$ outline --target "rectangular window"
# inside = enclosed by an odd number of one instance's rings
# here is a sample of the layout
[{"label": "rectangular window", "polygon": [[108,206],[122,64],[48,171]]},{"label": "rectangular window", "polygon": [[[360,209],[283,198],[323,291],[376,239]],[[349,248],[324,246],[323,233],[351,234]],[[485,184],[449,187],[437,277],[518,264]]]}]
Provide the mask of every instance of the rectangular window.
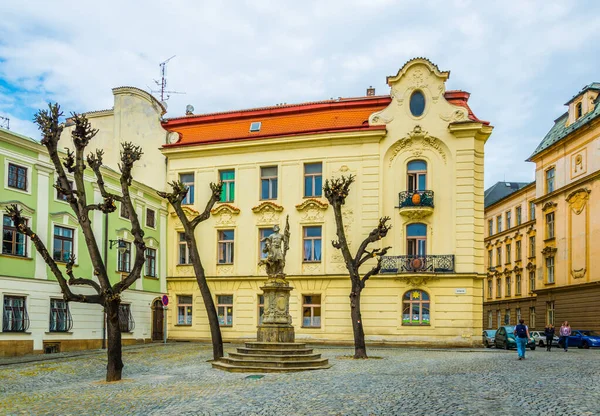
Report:
[{"label": "rectangular window", "polygon": [[535,328],[536,326],[536,314],[535,307],[530,307],[529,310],[530,314],[529,323],[529,327],[531,328]]},{"label": "rectangular window", "polygon": [[258,324],[261,325],[262,325],[263,321],[264,311],[264,295],[258,295]]},{"label": "rectangular window", "polygon": [[218,264],[233,264],[234,260],[234,230],[219,230],[218,233]]},{"label": "rectangular window", "polygon": [[322,163],[310,163],[304,164],[304,197],[322,197]]},{"label": "rectangular window", "polygon": [[220,202],[233,202],[235,195],[235,170],[231,169],[232,170],[223,170],[219,171],[219,178],[222,183],[222,188]]},{"label": "rectangular window", "polygon": [[490,309],[490,311],[488,311],[488,328],[493,328],[493,313]]},{"label": "rectangular window", "polygon": [[506,247],[506,253],[505,260],[506,264],[510,264],[512,259],[511,244],[507,244]]},{"label": "rectangular window", "polygon": [[502,320],[501,311],[498,309],[497,311],[496,309],[497,326],[498,327],[500,327],[502,324]]},{"label": "rectangular window", "polygon": [[5,295],[3,302],[3,332],[25,332],[29,327],[29,320],[26,307],[26,298],[19,296],[11,296]]},{"label": "rectangular window", "polygon": [[120,214],[119,212],[120,217],[125,219],[129,219],[129,216],[127,207],[125,203],[121,202],[120,205]]},{"label": "rectangular window", "polygon": [[488,250],[488,268],[493,268],[493,252],[492,250]]},{"label": "rectangular window", "polygon": [[535,220],[535,204],[534,202],[530,202],[529,205],[529,219],[531,220]]},{"label": "rectangular window", "polygon": [[177,319],[177,325],[192,325],[193,307],[193,297],[190,295],[178,295],[177,298],[177,308],[178,312]]},{"label": "rectangular window", "polygon": [[497,254],[496,263],[498,267],[501,267],[502,263],[502,247],[497,247]]},{"label": "rectangular window", "polygon": [[546,318],[547,324],[550,324],[554,326],[554,324],[555,318],[554,320],[555,312],[555,302],[553,301],[547,301],[546,304],[547,317]]},{"label": "rectangular window", "polygon": [[19,233],[10,216],[4,214],[3,217],[2,244],[2,254],[4,254],[22,257],[27,257],[27,239],[26,235]]},{"label": "rectangular window", "polygon": [[72,320],[68,306],[68,302],[62,299],[51,299],[50,310],[50,315],[49,332],[67,332],[71,330],[72,326]]},{"label": "rectangular window", "polygon": [[155,211],[152,209],[147,208],[146,211],[146,226],[150,228],[155,228],[156,223],[155,222]]},{"label": "rectangular window", "polygon": [[494,220],[490,219],[488,221],[488,234],[489,236],[493,235],[493,221]]},{"label": "rectangular window", "polygon": [[277,199],[278,181],[278,169],[277,165],[272,167],[261,167],[261,199],[266,200]]},{"label": "rectangular window", "polygon": [[27,168],[10,163],[8,165],[8,187],[9,187],[25,191],[27,191],[27,185],[28,187],[27,178]]},{"label": "rectangular window", "polygon": [[509,276],[508,275],[505,279],[506,292],[505,295],[506,297],[510,297],[512,292],[512,278]]},{"label": "rectangular window", "polygon": [[493,291],[492,293],[493,287],[492,279],[488,279],[487,284],[488,298],[490,298],[490,300],[493,296]]},{"label": "rectangular window", "polygon": [[511,228],[512,226],[512,215],[511,211],[507,211],[505,214],[506,218],[506,228],[507,230]]},{"label": "rectangular window", "polygon": [[194,173],[187,173],[185,174],[180,174],[179,179],[188,190],[188,192],[182,202],[183,205],[189,205],[194,204],[195,182]]},{"label": "rectangular window", "polygon": [[179,255],[178,264],[183,265],[187,264],[191,264],[191,259],[188,248],[185,238],[185,233],[181,232],[178,233],[178,237],[179,243],[178,242],[179,250]]},{"label": "rectangular window", "polygon": [[529,272],[529,291],[530,293],[534,291],[535,289],[535,271],[533,270]]},{"label": "rectangular window", "polygon": [[271,235],[274,231],[273,228],[260,228],[259,231],[259,245],[260,249],[259,258],[260,259],[262,260],[267,258],[266,247],[266,238]]},{"label": "rectangular window", "polygon": [[529,257],[535,257],[535,236],[531,236],[530,238],[529,236]]},{"label": "rectangular window", "polygon": [[516,322],[519,322],[521,319],[521,310],[520,308],[516,308]]},{"label": "rectangular window", "polygon": [[500,215],[496,217],[497,227],[497,233],[503,232],[502,231],[502,216]]},{"label": "rectangular window", "polygon": [[151,248],[147,248],[146,251],[145,274],[147,276],[152,277],[156,277],[156,250]]},{"label": "rectangular window", "polygon": [[502,296],[502,280],[499,276],[496,280],[496,297],[499,298]]},{"label": "rectangular window", "polygon": [[546,239],[550,239],[555,237],[555,223],[554,218],[555,220],[554,212],[553,212],[546,214]]},{"label": "rectangular window", "polygon": [[302,327],[321,327],[321,295],[303,295],[303,318]]},{"label": "rectangular window", "polygon": [[118,272],[130,272],[131,260],[131,243],[124,241],[124,244],[126,248],[122,253],[119,249],[117,258],[118,264]]},{"label": "rectangular window", "polygon": [[233,326],[233,295],[217,295],[217,306],[218,318],[220,326]]},{"label": "rectangular window", "polygon": [[551,168],[546,171],[546,193],[550,193],[554,191],[555,189],[555,168]]},{"label": "rectangular window", "polygon": [[54,226],[53,258],[55,261],[64,262],[68,262],[72,254],[74,254],[74,231],[73,229],[60,226]]},{"label": "rectangular window", "polygon": [[510,309],[506,309],[505,311],[504,322],[505,325],[510,325],[510,318],[511,312],[510,314]]},{"label": "rectangular window", "polygon": [[304,245],[303,254],[304,252],[303,259],[304,262],[321,262],[322,230],[321,226],[311,226],[309,227],[303,227],[303,247]]},{"label": "rectangular window", "polygon": [[554,256],[548,256],[550,257],[546,257],[546,282],[547,284],[551,284],[555,283],[554,264]]},{"label": "rectangular window", "polygon": [[131,311],[131,304],[120,304],[119,311],[119,320],[120,332],[133,332],[135,327],[135,323]]},{"label": "rectangular window", "polygon": [[260,131],[262,122],[251,122],[250,127],[250,132],[256,132]]},{"label": "rectangular window", "polygon": [[517,240],[515,244],[516,244],[516,258],[514,258],[518,261],[522,259],[522,244],[520,240]]},{"label": "rectangular window", "polygon": [[516,277],[515,291],[515,295],[521,295],[522,291],[521,287],[522,283],[522,281],[521,274],[517,274]]},{"label": "rectangular window", "polygon": [[521,225],[522,221],[522,208],[521,206],[517,206],[515,209],[516,219],[516,226]]},{"label": "rectangular window", "polygon": [[[67,195],[63,193],[59,190],[57,188],[56,193],[56,198],[61,201],[67,201]],[[69,187],[72,191],[73,189],[73,181],[68,180]]]}]

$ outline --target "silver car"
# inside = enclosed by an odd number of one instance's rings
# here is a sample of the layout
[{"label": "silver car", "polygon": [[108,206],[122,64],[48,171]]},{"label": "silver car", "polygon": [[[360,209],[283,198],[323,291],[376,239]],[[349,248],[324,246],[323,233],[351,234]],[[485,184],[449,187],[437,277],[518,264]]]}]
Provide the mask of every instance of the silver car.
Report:
[{"label": "silver car", "polygon": [[[546,337],[543,331],[530,331],[530,335],[534,338],[536,345],[540,346],[541,347],[545,347],[546,345]],[[559,336],[554,335],[552,342],[552,346],[554,347],[558,347]]]},{"label": "silver car", "polygon": [[494,345],[496,330],[483,330],[482,335],[482,340],[483,344],[486,348],[490,348]]}]

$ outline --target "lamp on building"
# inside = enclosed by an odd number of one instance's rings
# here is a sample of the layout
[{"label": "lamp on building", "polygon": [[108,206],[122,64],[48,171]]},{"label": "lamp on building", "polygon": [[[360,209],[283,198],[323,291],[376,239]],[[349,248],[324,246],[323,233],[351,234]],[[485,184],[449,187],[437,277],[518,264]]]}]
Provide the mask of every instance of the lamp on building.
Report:
[{"label": "lamp on building", "polygon": [[109,240],[110,244],[110,247],[108,248],[112,249],[115,245],[117,246],[117,250],[122,254],[125,254],[123,253],[127,252],[127,246],[126,242],[122,239],[117,239],[119,240]]}]

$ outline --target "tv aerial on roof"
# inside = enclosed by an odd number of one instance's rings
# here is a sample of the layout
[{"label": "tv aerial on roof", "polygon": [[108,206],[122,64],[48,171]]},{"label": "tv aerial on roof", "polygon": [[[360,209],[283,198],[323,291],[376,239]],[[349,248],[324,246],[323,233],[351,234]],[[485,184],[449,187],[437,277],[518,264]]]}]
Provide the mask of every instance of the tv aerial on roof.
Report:
[{"label": "tv aerial on roof", "polygon": [[166,108],[166,101],[170,98],[170,94],[185,94],[185,92],[171,91],[167,89],[166,66],[168,62],[177,55],[174,55],[159,64],[161,71],[161,80],[154,80],[155,84],[161,88],[158,90],[151,90],[151,93],[156,94],[160,94],[160,101]]}]

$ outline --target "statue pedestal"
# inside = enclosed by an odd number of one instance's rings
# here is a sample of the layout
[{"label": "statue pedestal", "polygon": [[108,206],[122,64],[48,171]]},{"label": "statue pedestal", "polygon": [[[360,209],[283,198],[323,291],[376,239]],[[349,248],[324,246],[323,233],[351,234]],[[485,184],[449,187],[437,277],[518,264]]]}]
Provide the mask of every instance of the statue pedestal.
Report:
[{"label": "statue pedestal", "polygon": [[264,293],[264,311],[262,324],[258,326],[257,337],[257,342],[278,342],[291,343],[295,342],[295,338],[294,327],[291,325],[292,319],[289,313],[289,298],[291,290],[293,290],[285,279],[285,275],[279,275],[277,276],[270,276],[265,285],[261,288]]}]

